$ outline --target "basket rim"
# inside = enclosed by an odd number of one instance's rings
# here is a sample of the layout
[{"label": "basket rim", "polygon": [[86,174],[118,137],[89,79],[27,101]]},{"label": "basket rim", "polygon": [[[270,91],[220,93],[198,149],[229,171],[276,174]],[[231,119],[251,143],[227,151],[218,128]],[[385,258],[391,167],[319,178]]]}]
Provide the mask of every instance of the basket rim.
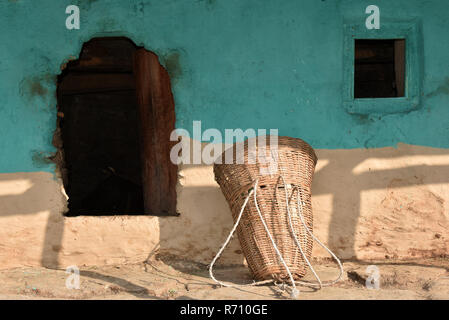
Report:
[{"label": "basket rim", "polygon": [[[314,163],[314,167],[317,164],[318,158],[312,146],[304,140],[299,138],[295,138],[287,136],[277,136],[278,142],[278,152],[281,152],[287,148],[300,150],[310,155]],[[238,142],[234,143],[229,147],[223,151],[219,157],[214,161],[214,166],[237,165],[254,165],[252,164],[240,163],[236,163],[236,157],[232,156],[232,163],[220,163],[222,159],[224,159],[226,154],[232,152],[233,156],[236,152],[236,147],[243,144],[243,148],[244,156],[248,156],[248,145],[249,141],[256,140],[261,136],[254,137],[249,138],[242,142]],[[269,141],[272,135],[266,135],[266,140],[264,141]],[[270,145],[266,144],[267,150],[270,150]],[[257,143],[255,148],[258,149]],[[259,162],[257,160],[256,164]]]}]

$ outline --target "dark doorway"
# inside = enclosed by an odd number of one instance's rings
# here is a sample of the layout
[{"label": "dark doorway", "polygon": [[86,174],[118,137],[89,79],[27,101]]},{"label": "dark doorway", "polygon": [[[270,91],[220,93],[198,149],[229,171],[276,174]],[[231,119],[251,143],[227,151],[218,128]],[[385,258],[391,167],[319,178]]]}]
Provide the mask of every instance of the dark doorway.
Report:
[{"label": "dark doorway", "polygon": [[405,93],[405,39],[399,39],[373,40],[358,39],[355,42],[354,96],[354,98],[380,98],[403,97]]},{"label": "dark doorway", "polygon": [[[88,215],[137,215],[141,214],[162,215],[174,214],[173,210],[151,210],[149,205],[157,200],[145,184],[152,182],[165,184],[165,193],[175,188],[175,184],[168,182],[168,176],[149,177],[143,165],[152,152],[145,151],[144,135],[154,138],[154,131],[145,124],[155,120],[150,117],[154,104],[147,105],[144,114],[137,98],[143,93],[136,91],[136,79],[134,69],[134,55],[140,50],[147,50],[136,47],[133,42],[126,38],[96,38],[84,44],[78,60],[69,62],[58,79],[58,126],[62,143],[63,164],[61,169],[66,192],[69,198],[67,216]],[[166,102],[162,107],[162,113],[167,112],[173,116],[174,128],[174,106]],[[159,152],[167,153],[168,141],[156,141],[164,146],[159,146]],[[158,162],[160,171],[173,166],[170,162]],[[176,195],[169,201],[176,203]]]}]

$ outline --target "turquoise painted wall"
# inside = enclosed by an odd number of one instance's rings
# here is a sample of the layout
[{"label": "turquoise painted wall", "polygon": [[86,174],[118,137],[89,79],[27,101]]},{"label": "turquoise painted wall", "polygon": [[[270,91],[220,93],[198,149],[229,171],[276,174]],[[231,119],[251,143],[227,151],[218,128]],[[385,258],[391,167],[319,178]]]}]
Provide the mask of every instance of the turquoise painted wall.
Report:
[{"label": "turquoise painted wall", "polygon": [[[2,0],[0,6],[0,172],[51,171],[55,168],[46,159],[54,150],[52,138],[56,123],[56,77],[63,62],[79,54],[82,44],[95,36],[127,36],[137,44],[157,53],[171,75],[177,115],[177,127],[191,129],[193,120],[202,120],[204,128],[279,128],[279,134],[303,138],[317,148],[346,148],[394,146],[399,142],[445,148],[449,148],[449,3],[445,0],[369,0],[149,0],[133,1],[111,0]],[[419,19],[421,26],[422,105],[419,110],[400,114],[360,116],[347,113],[342,104],[343,73],[343,22],[349,20],[365,25],[365,8],[371,4],[379,5],[381,12],[381,22]],[[81,8],[81,30],[65,29],[65,7],[72,3]]]}]

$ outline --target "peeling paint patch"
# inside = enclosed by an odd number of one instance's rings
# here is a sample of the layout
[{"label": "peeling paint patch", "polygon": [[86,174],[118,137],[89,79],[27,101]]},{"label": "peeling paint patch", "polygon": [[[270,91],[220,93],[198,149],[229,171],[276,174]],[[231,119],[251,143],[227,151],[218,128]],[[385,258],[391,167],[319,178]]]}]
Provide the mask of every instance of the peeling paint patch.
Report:
[{"label": "peeling paint patch", "polygon": [[37,95],[42,96],[43,96],[49,91],[44,87],[42,86],[40,82],[31,82],[30,87],[30,91],[33,96]]},{"label": "peeling paint patch", "polygon": [[60,67],[60,69],[61,71],[65,69],[66,68],[68,63],[70,62],[79,59],[76,56],[72,55],[70,56],[68,57],[70,58],[64,59],[64,60]]},{"label": "peeling paint patch", "polygon": [[180,62],[180,52],[178,51],[173,51],[169,53],[164,55],[163,55],[162,59],[165,66],[172,82],[174,82],[180,78],[182,76],[183,72]]},{"label": "peeling paint patch", "polygon": [[54,76],[50,75],[51,74],[47,74],[43,76],[37,76],[27,77],[22,80],[20,84],[20,92],[21,96],[28,98],[33,98],[38,97],[45,98],[49,92],[49,86],[56,81]]},{"label": "peeling paint patch", "polygon": [[34,150],[32,151],[31,152],[31,157],[34,165],[38,168],[42,168],[47,167],[51,164],[53,164],[53,159],[52,161],[53,154],[51,153]]}]

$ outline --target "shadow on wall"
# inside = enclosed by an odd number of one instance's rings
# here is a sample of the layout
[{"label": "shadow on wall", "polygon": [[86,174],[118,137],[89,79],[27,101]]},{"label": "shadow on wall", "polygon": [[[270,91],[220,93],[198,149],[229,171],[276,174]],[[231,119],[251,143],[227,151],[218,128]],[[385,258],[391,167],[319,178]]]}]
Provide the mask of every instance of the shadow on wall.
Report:
[{"label": "shadow on wall", "polygon": [[[314,203],[314,217],[324,221],[328,228],[327,235],[327,242],[334,251],[343,258],[374,259],[391,258],[444,256],[449,254],[449,241],[446,230],[449,226],[449,205],[448,201],[449,189],[449,151],[445,150],[399,144],[397,149],[391,148],[344,150],[318,150],[318,157],[322,162],[314,178],[312,194],[317,199]],[[331,201],[320,202],[319,197],[331,196]]]},{"label": "shadow on wall", "polygon": [[[229,208],[225,198],[219,187],[215,182],[212,167],[207,165],[192,165],[180,165],[178,173],[177,198],[177,209],[181,215],[177,217],[159,217],[160,239],[158,254],[164,261],[169,263],[175,260],[174,256],[184,257],[191,262],[195,261],[207,265],[213,258],[232,228],[233,222]],[[244,260],[237,237],[234,237],[222,255],[222,259],[218,263],[225,261],[227,265],[235,264],[240,266]]]},{"label": "shadow on wall", "polygon": [[[59,267],[58,260],[64,229],[64,218],[61,210],[65,205],[65,198],[56,179],[52,179],[50,173],[36,172],[34,173],[13,173],[0,175],[0,219],[9,216],[25,216],[28,220],[25,225],[20,223],[20,219],[15,220],[9,219],[2,223],[2,233],[0,241],[5,247],[1,254],[5,260],[19,260],[32,261],[37,254],[35,250],[43,250],[40,254],[42,265],[49,268],[55,268]],[[44,239],[39,238],[45,233]],[[41,232],[36,230],[46,230]]]},{"label": "shadow on wall", "polygon": [[[63,194],[59,188],[63,186],[49,173],[38,172],[34,173],[16,173],[0,175],[0,222],[2,229],[0,236],[0,261],[13,260],[19,265],[36,265],[35,258],[40,256],[40,264],[46,268],[64,270],[68,266],[60,264],[64,226],[64,219],[70,219],[64,217],[61,209],[65,209],[66,202]],[[80,270],[80,276],[98,280],[117,286],[122,290],[139,298],[154,299],[159,299],[151,295],[147,288],[138,285],[120,278],[92,271]],[[14,217],[18,219],[5,219]],[[25,224],[23,218],[27,219]]]},{"label": "shadow on wall", "polygon": [[[397,148],[338,150],[316,150],[319,160],[313,183],[312,191],[315,233],[342,259],[357,259],[361,260],[397,258],[401,259],[443,256],[449,254],[449,241],[446,230],[449,226],[448,206],[449,186],[449,150],[399,144]],[[175,254],[187,258],[191,256],[205,264],[210,262],[227,236],[233,224],[229,207],[218,186],[210,181],[214,180],[211,166],[198,166],[190,165],[181,169],[181,187],[178,193],[178,203],[181,216],[177,218],[160,218],[160,248],[158,252]],[[236,235],[224,253],[222,261],[238,264],[242,263],[243,257]],[[328,257],[327,253],[314,244],[314,257]],[[186,219],[178,224],[174,219]],[[183,246],[177,242],[190,241]],[[174,260],[167,257],[165,261],[170,263]]]},{"label": "shadow on wall", "polygon": [[[449,243],[447,237],[448,219],[449,150],[403,145],[396,148],[344,150],[317,150],[319,160],[312,191],[315,228],[318,237],[327,242],[336,253],[344,259],[396,258],[447,255],[449,251]],[[64,225],[64,218],[60,209],[65,207],[64,196],[60,189],[61,184],[47,172],[0,174],[0,222],[2,226],[0,259],[9,261],[14,260],[23,265],[35,265],[35,256],[40,256],[42,265],[51,268],[59,267]],[[159,253],[170,254],[206,264],[210,262],[229,232],[233,224],[231,214],[223,195],[213,179],[213,173],[210,166],[189,166],[190,173],[180,171],[180,183],[185,185],[179,189],[178,198],[180,217],[148,217],[159,221]],[[224,253],[222,261],[228,264],[241,264],[244,259],[236,236]],[[146,239],[141,239],[147,249]],[[141,233],[145,235],[146,226]]]}]

